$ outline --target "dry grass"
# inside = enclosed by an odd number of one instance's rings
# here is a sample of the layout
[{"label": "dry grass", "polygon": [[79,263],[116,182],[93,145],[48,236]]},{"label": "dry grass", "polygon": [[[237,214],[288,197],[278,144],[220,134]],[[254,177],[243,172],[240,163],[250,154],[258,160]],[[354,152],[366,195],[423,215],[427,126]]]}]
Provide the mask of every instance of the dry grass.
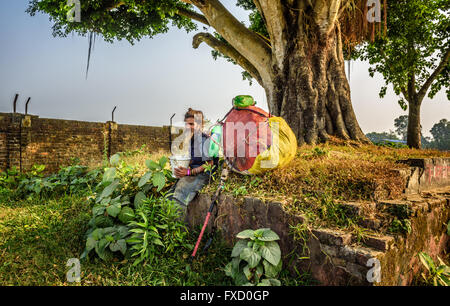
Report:
[{"label": "dry grass", "polygon": [[[148,170],[145,164],[145,160],[152,160],[157,161],[163,156],[169,157],[171,154],[168,150],[160,149],[157,151],[149,151],[144,148],[139,150],[131,151],[127,151],[122,153],[121,160],[125,162],[126,165],[133,167],[137,169],[137,174],[142,175]],[[93,161],[88,164],[88,169],[92,169],[104,166],[104,162]],[[166,165],[167,167],[170,165]]]},{"label": "dry grass", "polygon": [[[168,157],[172,154],[169,151],[161,149],[157,150],[159,151],[153,152],[140,152],[133,154],[126,154],[122,156],[121,160],[123,160],[126,164],[135,167],[138,171],[138,175],[142,175],[149,170],[148,169],[145,164],[145,161],[148,160],[158,161],[160,158],[164,156]],[[170,165],[166,164],[166,168]]]},{"label": "dry grass", "polygon": [[[328,143],[314,146],[306,145],[299,147],[295,158],[287,167],[275,170],[259,176],[244,176],[232,173],[224,190],[236,196],[248,195],[285,202],[289,202],[323,194],[330,195],[333,199],[350,200],[372,200],[380,198],[392,199],[399,196],[405,183],[397,170],[408,166],[396,162],[403,159],[433,157],[450,157],[450,152],[445,152],[434,150],[399,149],[372,145],[362,145],[356,142],[343,140],[332,137]],[[146,160],[158,160],[163,156],[170,156],[170,152],[165,149],[150,153],[148,148],[142,148],[138,150],[124,152],[121,159],[128,165],[136,168],[139,174],[143,174],[148,170],[145,165]],[[204,188],[203,192],[214,191],[217,185],[217,180]],[[90,168],[98,167],[103,164],[98,162],[89,164]]]},{"label": "dry grass", "polygon": [[[395,161],[411,158],[450,157],[450,152],[445,152],[434,150],[399,149],[370,145],[363,145],[352,142],[346,142],[333,138],[329,143],[315,146],[305,145],[299,148],[295,159],[285,168],[275,170],[260,176],[244,176],[232,173],[225,187],[225,191],[235,196],[250,196],[270,200],[280,201],[287,210],[293,213],[299,213],[308,215],[308,219],[315,219],[322,221],[329,219],[335,224],[348,221],[341,218],[339,210],[334,204],[334,200],[351,200],[372,201],[378,199],[392,199],[400,196],[406,183],[397,169],[405,169],[409,166]],[[214,183],[204,188],[201,192],[212,192],[217,187],[217,179]]]}]

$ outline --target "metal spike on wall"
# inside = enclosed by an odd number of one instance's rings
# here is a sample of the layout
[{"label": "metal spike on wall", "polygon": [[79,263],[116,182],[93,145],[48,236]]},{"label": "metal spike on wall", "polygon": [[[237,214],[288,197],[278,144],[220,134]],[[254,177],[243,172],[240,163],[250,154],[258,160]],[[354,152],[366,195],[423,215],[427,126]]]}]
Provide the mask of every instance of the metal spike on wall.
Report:
[{"label": "metal spike on wall", "polygon": [[88,38],[88,46],[89,44],[88,51],[87,67],[86,70],[86,79],[88,78],[88,74],[90,63],[91,51],[92,53],[93,47],[93,41],[95,41],[95,36],[94,32],[90,32]]}]

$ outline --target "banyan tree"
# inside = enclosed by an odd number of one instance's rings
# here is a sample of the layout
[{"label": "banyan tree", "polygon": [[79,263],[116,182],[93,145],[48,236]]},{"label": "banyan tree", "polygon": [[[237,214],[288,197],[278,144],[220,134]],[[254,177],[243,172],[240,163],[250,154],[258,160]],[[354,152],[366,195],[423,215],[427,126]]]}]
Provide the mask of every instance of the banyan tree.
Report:
[{"label": "banyan tree", "polygon": [[[72,32],[84,35],[100,35],[107,41],[126,39],[130,42],[169,31],[170,24],[189,31],[196,30],[199,26],[209,31],[196,33],[193,37],[194,49],[204,42],[218,54],[241,66],[247,75],[252,77],[265,89],[269,110],[274,115],[283,117],[297,136],[299,145],[304,143],[313,144],[326,140],[332,135],[345,139],[368,142],[357,121],[351,102],[349,83],[345,73],[344,56],[357,45],[385,33],[386,2],[382,0],[238,0],[232,3],[250,11],[250,26],[246,25],[231,14],[224,5],[229,5],[231,1],[207,0],[88,0],[32,0],[28,11],[32,14],[38,11],[49,14],[54,22],[54,35],[64,36]],[[67,18],[71,14],[78,14],[78,18]]]}]

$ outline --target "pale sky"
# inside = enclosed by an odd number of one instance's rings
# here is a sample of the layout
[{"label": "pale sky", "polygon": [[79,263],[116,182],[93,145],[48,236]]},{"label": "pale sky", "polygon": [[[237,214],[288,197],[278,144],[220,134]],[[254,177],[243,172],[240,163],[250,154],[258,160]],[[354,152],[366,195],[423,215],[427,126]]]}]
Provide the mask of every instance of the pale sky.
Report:
[{"label": "pale sky", "polygon": [[[55,118],[103,122],[111,119],[111,111],[116,106],[115,121],[119,123],[157,126],[168,125],[171,114],[175,113],[174,122],[180,122],[188,107],[203,110],[207,118],[213,121],[223,117],[230,108],[232,97],[241,94],[251,94],[260,106],[267,111],[267,104],[263,88],[255,81],[251,87],[241,76],[242,69],[220,58],[216,62],[211,56],[211,48],[204,43],[197,49],[192,49],[192,38],[196,32],[187,32],[175,28],[152,39],[144,39],[132,46],[126,41],[109,44],[98,38],[92,55],[89,77],[85,79],[88,42],[86,37],[70,36],[66,38],[52,37],[51,23],[46,15],[39,14],[33,17],[25,13],[28,0],[0,0],[0,112],[12,112],[12,104],[15,93],[19,93],[18,112],[24,112],[26,99],[30,96],[29,113],[45,118]],[[352,64],[350,83],[354,110],[364,133],[375,131],[380,132],[394,129],[394,118],[408,113],[403,111],[397,103],[398,99],[390,87],[384,100],[379,98],[378,93],[384,82],[379,74],[370,79],[367,62],[356,62]],[[442,118],[450,119],[450,104],[443,90],[431,101],[427,98],[423,101],[421,114],[424,135],[430,136],[429,129]],[[224,5],[240,19],[247,22],[246,12],[234,5],[235,1],[223,0]],[[201,24],[197,32],[202,30]]]}]

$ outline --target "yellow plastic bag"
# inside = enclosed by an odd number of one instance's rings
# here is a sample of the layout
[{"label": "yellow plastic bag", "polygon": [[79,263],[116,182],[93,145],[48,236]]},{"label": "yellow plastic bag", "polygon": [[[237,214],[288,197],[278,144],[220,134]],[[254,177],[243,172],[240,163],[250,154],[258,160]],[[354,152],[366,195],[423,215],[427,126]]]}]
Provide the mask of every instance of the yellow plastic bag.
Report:
[{"label": "yellow plastic bag", "polygon": [[281,168],[287,165],[295,157],[297,150],[297,140],[295,135],[284,119],[280,117],[270,117],[268,121],[272,134],[272,146],[257,156],[253,165],[248,171],[251,174],[260,174],[276,168]]}]

